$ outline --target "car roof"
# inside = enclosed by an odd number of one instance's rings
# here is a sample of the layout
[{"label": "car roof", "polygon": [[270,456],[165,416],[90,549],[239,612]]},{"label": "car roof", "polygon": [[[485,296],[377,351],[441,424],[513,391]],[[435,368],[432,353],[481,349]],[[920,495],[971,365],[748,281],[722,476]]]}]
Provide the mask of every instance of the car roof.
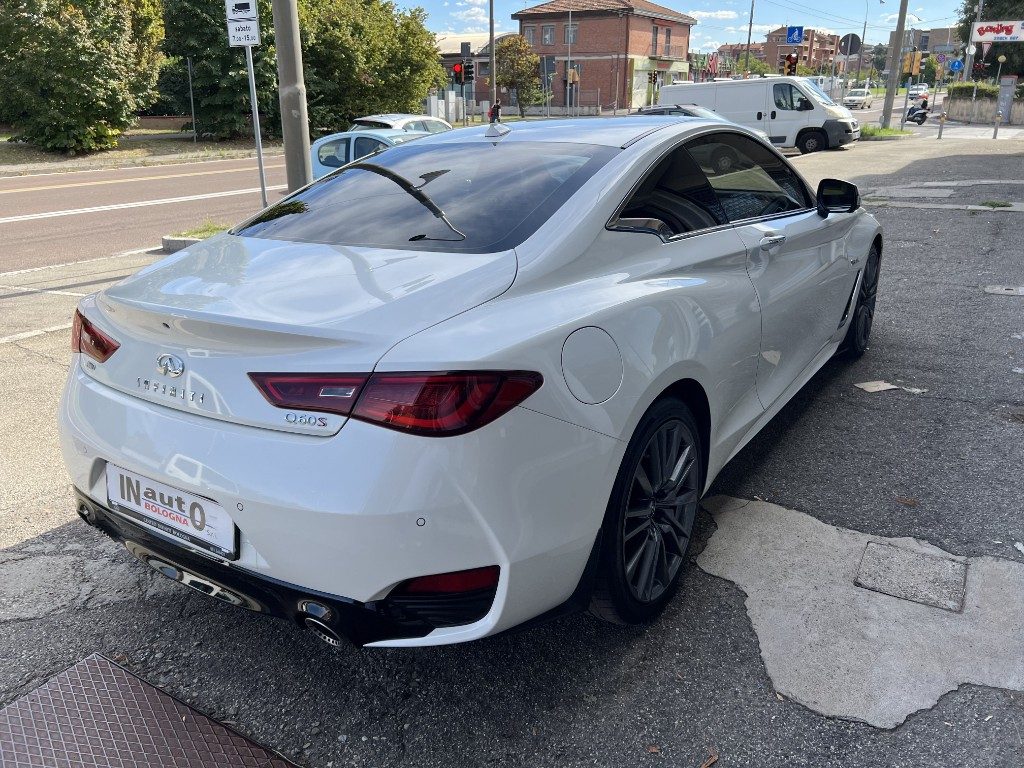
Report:
[{"label": "car roof", "polygon": [[458,129],[443,133],[433,134],[423,143],[458,143],[477,140],[509,142],[547,142],[570,143],[624,147],[653,132],[682,124],[696,128],[707,126],[721,127],[724,123],[708,119],[677,116],[643,115],[625,115],[620,117],[525,121],[500,124],[509,132],[499,137],[485,136],[493,127],[485,126]]},{"label": "car roof", "polygon": [[318,144],[328,140],[332,140],[347,137],[365,137],[386,139],[392,137],[399,136],[403,137],[412,136],[425,136],[432,135],[424,131],[406,131],[401,129],[391,128],[373,128],[355,131],[345,131],[332,134],[317,139],[313,144]]},{"label": "car roof", "polygon": [[364,116],[353,120],[353,122],[358,122],[366,120],[387,121],[416,120],[428,119],[435,120],[441,119],[426,115],[420,115],[408,113],[389,113],[387,114],[380,114]]}]

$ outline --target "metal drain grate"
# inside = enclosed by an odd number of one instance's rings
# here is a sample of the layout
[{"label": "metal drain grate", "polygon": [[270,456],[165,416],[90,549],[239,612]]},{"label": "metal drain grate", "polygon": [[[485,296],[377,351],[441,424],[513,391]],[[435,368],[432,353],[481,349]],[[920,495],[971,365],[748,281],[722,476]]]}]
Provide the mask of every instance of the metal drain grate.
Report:
[{"label": "metal drain grate", "polygon": [[294,768],[292,763],[200,713],[101,656],[92,655],[0,711],[0,768],[153,768]]}]

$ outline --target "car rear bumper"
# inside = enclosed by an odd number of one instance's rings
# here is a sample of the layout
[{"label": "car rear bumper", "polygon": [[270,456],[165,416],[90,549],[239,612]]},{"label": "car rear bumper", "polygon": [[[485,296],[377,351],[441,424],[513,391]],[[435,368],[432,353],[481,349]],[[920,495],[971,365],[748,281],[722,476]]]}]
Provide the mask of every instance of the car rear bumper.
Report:
[{"label": "car rear bumper", "polygon": [[[451,438],[417,437],[352,420],[333,438],[290,434],[187,414],[113,390],[85,375],[75,363],[63,396],[60,415],[61,445],[68,471],[85,505],[97,510],[97,525],[109,534],[193,574],[253,600],[260,611],[304,622],[297,601],[318,595],[338,616],[337,632],[358,642],[385,645],[433,645],[471,640],[508,629],[561,605],[573,594],[585,566],[602,519],[623,447],[621,442],[520,407],[478,431]],[[238,560],[228,562],[110,511],[105,481],[107,462],[160,482],[214,500],[230,513],[238,529]],[[460,624],[396,617],[393,590],[408,578],[498,565],[500,578],[482,616],[466,611]]]}]

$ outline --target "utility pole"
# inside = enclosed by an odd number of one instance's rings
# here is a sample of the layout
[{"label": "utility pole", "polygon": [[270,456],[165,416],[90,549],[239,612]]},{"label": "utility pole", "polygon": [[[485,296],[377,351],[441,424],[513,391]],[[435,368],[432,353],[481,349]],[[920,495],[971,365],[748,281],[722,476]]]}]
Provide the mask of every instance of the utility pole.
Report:
[{"label": "utility pole", "polygon": [[751,47],[752,29],[754,10],[754,6],[755,0],[751,0],[750,13],[748,24],[748,36],[746,45],[744,70],[749,70],[750,52]]},{"label": "utility pole", "polygon": [[312,181],[307,105],[302,62],[297,7],[297,0],[272,0],[272,5],[278,68],[279,94],[288,191],[295,191]]},{"label": "utility pole", "polygon": [[494,25],[494,0],[489,0],[489,56],[491,79],[491,104],[492,110],[497,103],[497,81]]},{"label": "utility pole", "polygon": [[894,100],[899,86],[899,80],[902,73],[902,58],[908,7],[908,0],[901,0],[900,8],[895,35],[895,39],[899,44],[899,50],[893,52],[893,62],[888,73],[886,92],[881,123],[881,127],[890,128]]},{"label": "utility pole", "polygon": [[[966,41],[967,50],[967,54],[963,71],[965,79],[973,74],[974,53],[976,49],[976,44],[971,40]],[[984,8],[984,0],[979,0],[976,10],[976,23],[981,21]]]},{"label": "utility pole", "polygon": [[869,12],[869,0],[865,0],[865,13],[864,24],[861,39],[861,48],[858,53],[858,62],[856,78],[856,83],[859,83],[864,55],[866,48],[866,29]]}]

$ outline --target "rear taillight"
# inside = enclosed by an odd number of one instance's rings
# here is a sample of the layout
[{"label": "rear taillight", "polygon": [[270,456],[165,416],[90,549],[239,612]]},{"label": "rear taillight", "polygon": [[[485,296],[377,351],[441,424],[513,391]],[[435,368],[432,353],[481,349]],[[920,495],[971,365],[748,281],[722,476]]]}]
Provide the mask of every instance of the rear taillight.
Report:
[{"label": "rear taillight", "polygon": [[410,433],[427,436],[450,436],[475,430],[495,420],[526,399],[541,386],[543,379],[539,373],[517,371],[482,371],[449,373],[375,373],[367,383],[352,413],[353,417]]},{"label": "rear taillight", "polygon": [[112,356],[119,347],[119,343],[109,336],[98,329],[76,309],[73,321],[72,330],[72,351],[86,354],[99,362],[104,362]]},{"label": "rear taillight", "polygon": [[337,413],[413,434],[428,436],[449,436],[469,432],[490,423],[522,402],[541,386],[543,379],[539,373],[520,371],[479,371],[477,372],[342,374],[249,373],[250,377],[269,402],[276,407]]},{"label": "rear taillight", "polygon": [[414,578],[402,583],[393,591],[391,595],[400,594],[406,595],[419,594],[453,594],[469,592],[485,589],[492,589],[497,586],[499,575],[499,567],[495,565],[462,571],[437,574]]},{"label": "rear taillight", "polygon": [[273,405],[280,408],[291,408],[349,415],[367,378],[367,374],[330,374],[250,373],[249,376],[267,400]]}]

